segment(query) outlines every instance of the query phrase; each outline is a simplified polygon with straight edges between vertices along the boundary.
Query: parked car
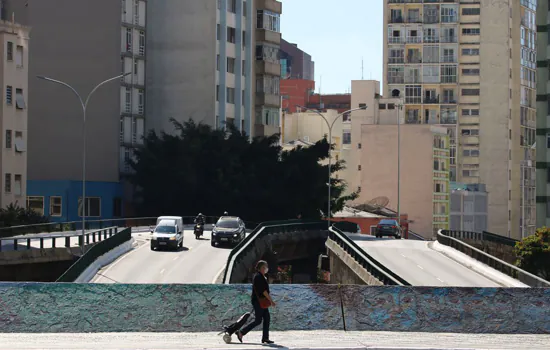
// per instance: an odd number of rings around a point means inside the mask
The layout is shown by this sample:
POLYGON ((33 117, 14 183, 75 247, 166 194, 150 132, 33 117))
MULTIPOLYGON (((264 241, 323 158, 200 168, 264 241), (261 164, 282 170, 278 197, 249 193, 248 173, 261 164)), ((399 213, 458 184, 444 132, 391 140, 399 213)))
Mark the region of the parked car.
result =
POLYGON ((222 216, 213 227, 212 232, 211 245, 216 246, 222 243, 224 243, 236 245, 246 237, 246 230, 244 222, 238 217, 232 216, 222 216))
POLYGON ((151 238, 150 245, 151 251, 162 247, 177 249, 183 246, 183 228, 180 229, 181 226, 178 226, 177 220, 167 219, 169 220, 161 220, 152 232, 152 236, 151 238))
POLYGON ((381 219, 376 228, 376 237, 381 238, 385 236, 391 236, 397 239, 401 239, 401 229, 397 220, 391 219, 381 219))

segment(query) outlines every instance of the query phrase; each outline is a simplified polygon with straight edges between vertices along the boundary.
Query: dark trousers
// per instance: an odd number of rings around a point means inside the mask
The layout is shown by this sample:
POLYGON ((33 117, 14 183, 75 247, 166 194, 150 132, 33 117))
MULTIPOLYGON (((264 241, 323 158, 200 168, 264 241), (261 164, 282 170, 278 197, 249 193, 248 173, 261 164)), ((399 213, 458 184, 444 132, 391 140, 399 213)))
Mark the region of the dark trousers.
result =
POLYGON ((246 334, 263 322, 263 333, 262 340, 269 340, 270 315, 269 309, 262 309, 259 304, 257 300, 252 301, 253 308, 254 306, 255 317, 254 321, 250 323, 244 328, 241 331, 244 336, 246 334))

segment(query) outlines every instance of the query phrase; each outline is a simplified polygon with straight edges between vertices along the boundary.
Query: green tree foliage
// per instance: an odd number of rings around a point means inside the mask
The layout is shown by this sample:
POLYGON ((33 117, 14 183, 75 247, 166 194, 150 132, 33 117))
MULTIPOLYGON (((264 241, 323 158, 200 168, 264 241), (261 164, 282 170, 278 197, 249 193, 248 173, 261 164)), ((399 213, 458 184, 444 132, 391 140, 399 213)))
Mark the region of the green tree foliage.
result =
POLYGON ((526 237, 521 241, 516 243, 514 251, 517 257, 516 265, 521 268, 533 274, 540 276, 546 280, 550 280, 550 230, 545 227, 537 229, 536 234, 526 237))
MULTIPOLYGON (((136 151, 136 159, 129 162, 135 172, 131 179, 136 187, 140 215, 190 215, 201 212, 207 215, 218 215, 226 211, 249 221, 259 221, 294 218, 299 214, 304 218, 320 218, 320 210, 326 213, 327 199, 327 183, 328 167, 319 163, 328 158, 329 146, 326 138, 307 148, 299 147, 290 151, 282 151, 278 136, 254 138, 251 142, 247 135, 241 133, 230 124, 225 131, 191 121, 182 124, 172 120, 177 131, 175 135, 151 132, 145 137, 144 147, 136 151)), ((332 178, 332 200, 333 212, 340 210, 346 200, 354 199, 358 195, 343 196, 347 186, 343 180, 332 178)), ((332 166, 333 173, 344 168, 344 163, 340 161, 332 166)))
POLYGON ((37 213, 31 209, 21 208, 16 201, 16 203, 9 204, 6 208, 0 209, 0 227, 6 227, 22 225, 40 224, 49 222, 48 218, 37 213))

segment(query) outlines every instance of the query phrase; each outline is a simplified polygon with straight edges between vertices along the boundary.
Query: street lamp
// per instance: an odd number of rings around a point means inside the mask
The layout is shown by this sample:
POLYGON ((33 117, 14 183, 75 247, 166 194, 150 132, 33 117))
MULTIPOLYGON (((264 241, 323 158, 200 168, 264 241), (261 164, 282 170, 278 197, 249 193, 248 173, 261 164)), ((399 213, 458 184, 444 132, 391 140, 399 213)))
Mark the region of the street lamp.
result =
POLYGON ((331 161, 332 139, 332 129, 336 121, 344 115, 357 110, 363 110, 367 109, 367 106, 351 109, 337 115, 331 124, 324 115, 317 110, 305 107, 298 105, 295 106, 304 110, 313 112, 321 116, 326 123, 329 131, 328 140, 329 138, 329 144, 328 167, 328 207, 327 220, 328 226, 330 229, 331 205, 331 161))
POLYGON ((63 86, 71 90, 77 97, 82 107, 83 117, 83 133, 82 156, 82 227, 81 254, 84 254, 85 223, 86 217, 86 146, 86 112, 90 98, 97 89, 107 83, 124 77, 132 73, 128 72, 105 80, 100 83, 93 88, 84 101, 79 93, 70 85, 64 82, 41 75, 37 76, 37 78, 63 86))

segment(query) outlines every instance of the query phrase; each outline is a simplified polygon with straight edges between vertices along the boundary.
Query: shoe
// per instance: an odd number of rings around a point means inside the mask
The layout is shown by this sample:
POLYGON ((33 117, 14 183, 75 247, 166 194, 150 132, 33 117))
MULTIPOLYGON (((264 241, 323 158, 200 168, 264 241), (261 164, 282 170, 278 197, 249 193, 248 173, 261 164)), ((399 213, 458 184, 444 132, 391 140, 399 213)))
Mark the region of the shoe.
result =
POLYGON ((240 342, 243 343, 243 335, 241 331, 237 331, 236 334, 237 337, 240 342))
POLYGON ((268 340, 262 340, 262 344, 274 344, 274 341, 268 340))

